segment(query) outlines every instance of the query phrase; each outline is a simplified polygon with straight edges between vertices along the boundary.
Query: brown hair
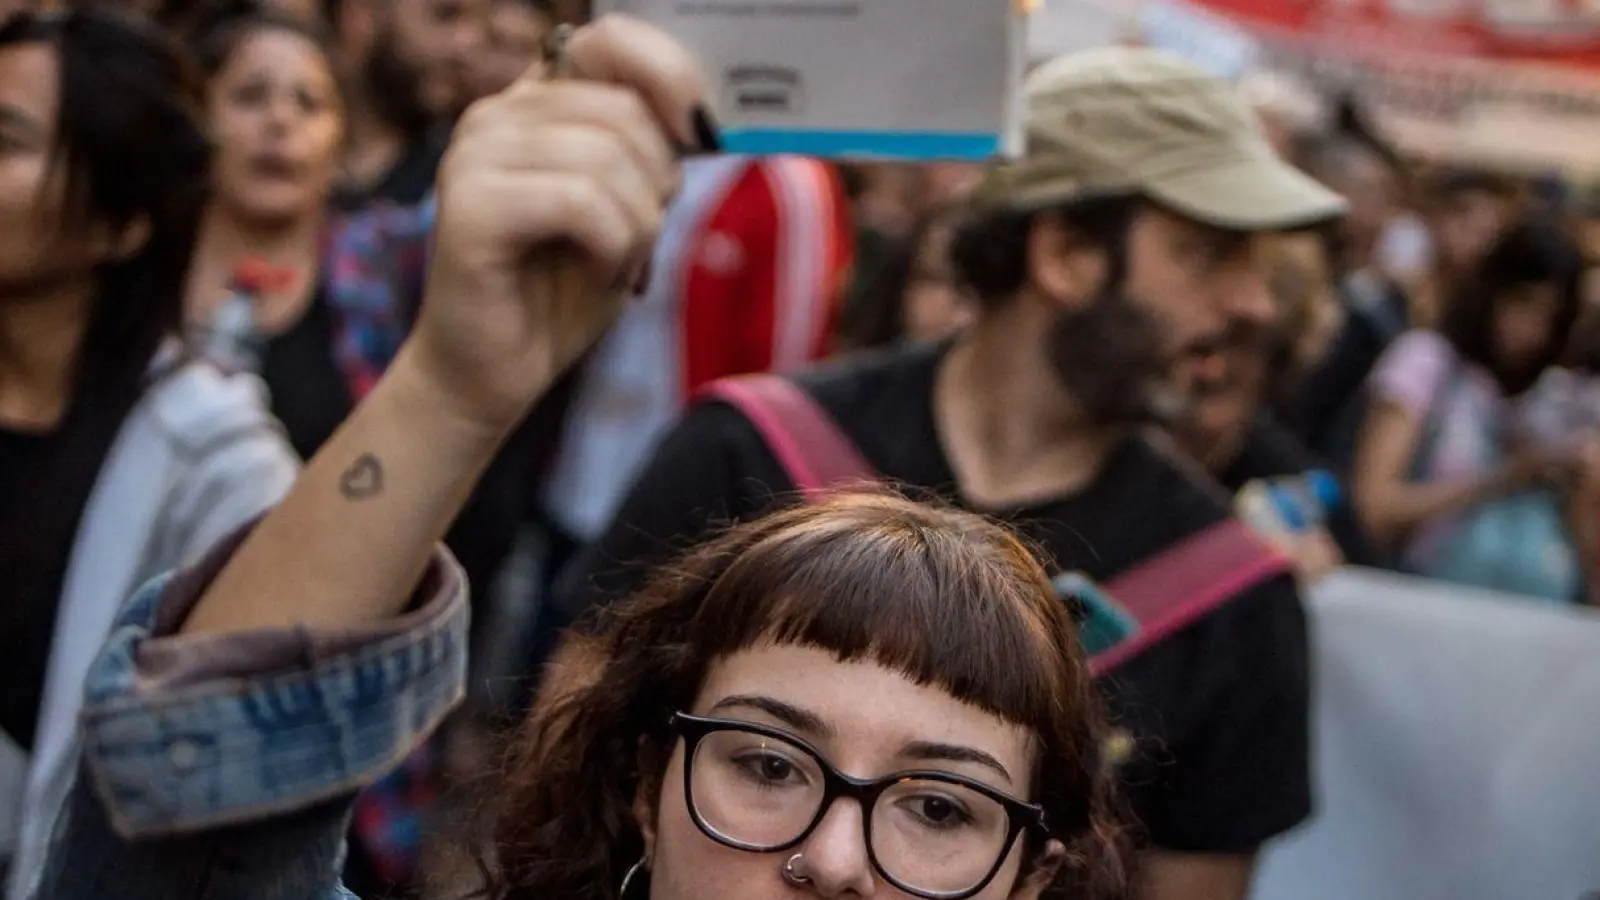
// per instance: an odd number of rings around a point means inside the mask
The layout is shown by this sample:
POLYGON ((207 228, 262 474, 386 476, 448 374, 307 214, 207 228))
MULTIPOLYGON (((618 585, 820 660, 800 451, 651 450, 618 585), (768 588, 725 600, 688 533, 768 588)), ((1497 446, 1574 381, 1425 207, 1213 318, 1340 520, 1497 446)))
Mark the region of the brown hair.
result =
MULTIPOLYGON (((712 663, 763 640, 827 649, 842 661, 870 659, 1033 731, 1040 749, 1034 801, 1046 808, 1054 838, 1067 846, 1066 858, 1046 897, 1112 900, 1126 891, 1128 846, 1109 771, 1100 758, 1101 710, 1070 615, 1029 550, 1008 531, 975 515, 880 494, 849 494, 822 503, 782 511, 735 529, 665 569, 639 594, 608 609, 593 633, 575 638, 575 665, 588 676, 579 685, 541 703, 517 739, 495 830, 497 896, 509 900, 616 900, 624 873, 643 853, 643 840, 630 811, 637 789, 655 795, 676 741, 666 725, 670 712, 690 707, 712 663)), ((1030 868, 1044 844, 1036 838, 1028 847, 1030 868)))

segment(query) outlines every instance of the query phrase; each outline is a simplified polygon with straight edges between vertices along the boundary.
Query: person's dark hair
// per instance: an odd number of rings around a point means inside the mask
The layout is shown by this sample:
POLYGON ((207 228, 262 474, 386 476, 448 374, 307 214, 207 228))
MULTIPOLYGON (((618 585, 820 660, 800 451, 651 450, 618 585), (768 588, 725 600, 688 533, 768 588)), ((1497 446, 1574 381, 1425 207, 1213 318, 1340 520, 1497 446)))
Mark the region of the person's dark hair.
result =
POLYGON ((186 47, 195 48, 197 55, 206 56, 202 45, 223 29, 245 20, 261 18, 284 24, 284 28, 303 34, 326 48, 323 26, 319 21, 307 21, 300 17, 276 8, 262 0, 161 0, 151 15, 158 24, 186 47))
MULTIPOLYGON (((605 611, 593 633, 577 636, 571 672, 585 673, 578 687, 541 701, 516 740, 509 772, 500 784, 493 895, 501 900, 615 900, 624 873, 644 852, 632 811, 637 790, 659 800, 665 768, 677 743, 667 721, 674 710, 690 709, 712 664, 762 641, 821 648, 841 661, 874 661, 1035 732, 1040 750, 1032 800, 1046 808, 1052 836, 1067 847, 1066 862, 1045 897, 1099 900, 1121 897, 1126 884, 1127 839, 1109 768, 1103 764, 1100 704, 1069 609, 1057 599, 1041 566, 1017 537, 978 516, 881 494, 862 494, 782 511, 733 530, 659 573, 643 591, 605 611)), ((1036 862, 1044 841, 1035 836, 1028 845, 1024 876, 1036 862)))
POLYGON ((1558 223, 1541 219, 1528 219, 1511 226, 1497 238, 1468 278, 1463 279, 1444 312, 1440 330, 1462 357, 1492 372, 1508 395, 1517 395, 1531 386, 1545 369, 1557 363, 1567 347, 1568 338, 1581 309, 1581 290, 1584 267, 1581 250, 1572 235, 1558 223), (1508 290, 1533 284, 1551 285, 1557 290, 1559 304, 1553 317, 1547 342, 1531 371, 1512 371, 1500 361, 1495 350, 1496 311, 1508 290))
POLYGON ((332 51, 329 36, 319 24, 266 7, 254 0, 230 0, 205 13, 197 22, 194 32, 195 56, 201 71, 208 80, 215 77, 226 66, 246 38, 263 31, 279 31, 300 37, 315 46, 332 67, 332 51))
POLYGON ((977 213, 958 225, 950 246, 951 262, 956 278, 971 290, 981 309, 990 310, 1008 304, 1025 285, 1029 276, 1028 259, 1030 236, 1039 217, 1053 217, 1088 240, 1099 242, 1107 252, 1109 265, 1107 288, 1119 291, 1126 276, 1126 242, 1131 223, 1142 202, 1138 196, 1119 194, 1081 199, 1039 211, 1001 210, 977 213))
MULTIPOLYGON (((0 542, 26 563, 21 571, 42 574, 52 569, 47 555, 72 542, 74 526, 123 421, 149 385, 147 374, 164 339, 180 334, 185 280, 207 192, 210 150, 198 117, 200 84, 180 49, 154 25, 108 8, 87 9, 48 15, 17 14, 0 25, 0 49, 29 44, 50 45, 58 53, 60 91, 53 164, 66 188, 61 241, 80 240, 84 229, 148 226, 148 239, 134 255, 102 265, 77 360, 70 402, 56 437, 55 450, 43 476, 29 481, 24 497, 0 513, 0 542)), ((27 603, 57 603, 45 583, 20 583, 0 572, 7 593, 0 628, 13 628, 27 603)), ((47 633, 39 652, 48 652, 47 633)))

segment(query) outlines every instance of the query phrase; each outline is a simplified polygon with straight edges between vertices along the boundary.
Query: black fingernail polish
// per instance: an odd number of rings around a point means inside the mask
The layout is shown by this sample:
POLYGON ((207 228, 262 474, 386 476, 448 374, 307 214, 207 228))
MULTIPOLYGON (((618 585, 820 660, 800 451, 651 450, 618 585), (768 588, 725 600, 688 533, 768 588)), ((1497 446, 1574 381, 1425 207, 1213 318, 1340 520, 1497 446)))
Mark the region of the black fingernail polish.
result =
POLYGON ((714 117, 708 108, 703 105, 695 106, 692 115, 692 124, 699 151, 703 153, 721 153, 722 147, 714 117))

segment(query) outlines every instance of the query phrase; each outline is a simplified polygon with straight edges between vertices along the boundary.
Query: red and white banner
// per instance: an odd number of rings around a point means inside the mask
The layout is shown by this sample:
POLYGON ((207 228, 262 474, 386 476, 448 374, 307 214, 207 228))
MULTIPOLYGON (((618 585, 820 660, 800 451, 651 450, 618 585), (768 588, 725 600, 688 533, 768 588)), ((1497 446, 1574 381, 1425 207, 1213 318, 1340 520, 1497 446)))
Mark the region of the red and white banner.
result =
POLYGON ((1600 174, 1600 0, 1153 0, 1139 5, 1144 32, 1163 31, 1163 21, 1200 14, 1222 28, 1251 36, 1257 45, 1253 65, 1297 72, 1321 84, 1354 89, 1373 112, 1379 125, 1401 146, 1419 155, 1528 168, 1557 168, 1600 174))
POLYGON ((1600 0, 1188 0, 1271 37, 1316 44, 1325 52, 1370 58, 1419 57, 1451 57, 1539 66, 1587 69, 1600 75, 1600 0))

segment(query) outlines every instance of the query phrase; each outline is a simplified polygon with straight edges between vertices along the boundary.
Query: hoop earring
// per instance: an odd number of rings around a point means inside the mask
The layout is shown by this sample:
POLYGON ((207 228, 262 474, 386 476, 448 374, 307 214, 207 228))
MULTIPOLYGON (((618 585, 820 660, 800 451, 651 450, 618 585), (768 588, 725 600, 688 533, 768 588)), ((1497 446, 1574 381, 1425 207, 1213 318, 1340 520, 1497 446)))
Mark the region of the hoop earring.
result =
POLYGON ((630 867, 625 874, 619 890, 619 900, 626 900, 629 891, 634 881, 641 871, 645 870, 646 858, 642 856, 639 860, 630 867))

